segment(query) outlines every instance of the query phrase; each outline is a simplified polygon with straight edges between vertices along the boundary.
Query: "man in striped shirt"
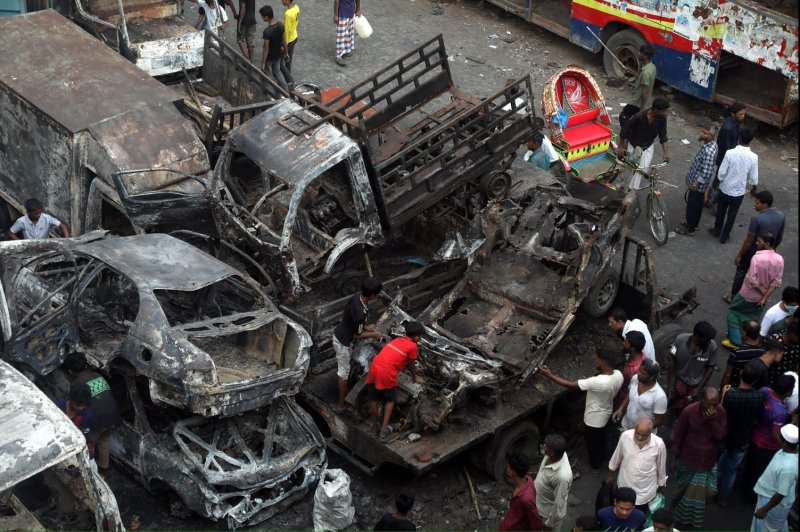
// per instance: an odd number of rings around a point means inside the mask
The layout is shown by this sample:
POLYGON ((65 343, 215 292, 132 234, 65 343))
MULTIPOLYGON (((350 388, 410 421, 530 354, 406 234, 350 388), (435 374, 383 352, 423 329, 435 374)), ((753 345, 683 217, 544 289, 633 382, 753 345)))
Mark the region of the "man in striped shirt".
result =
POLYGON ((680 228, 676 229, 677 234, 692 236, 697 232, 701 217, 706 188, 711 184, 714 177, 718 147, 714 139, 714 126, 702 126, 699 139, 703 144, 693 161, 686 176, 686 183, 688 190, 686 206, 685 221, 680 228))

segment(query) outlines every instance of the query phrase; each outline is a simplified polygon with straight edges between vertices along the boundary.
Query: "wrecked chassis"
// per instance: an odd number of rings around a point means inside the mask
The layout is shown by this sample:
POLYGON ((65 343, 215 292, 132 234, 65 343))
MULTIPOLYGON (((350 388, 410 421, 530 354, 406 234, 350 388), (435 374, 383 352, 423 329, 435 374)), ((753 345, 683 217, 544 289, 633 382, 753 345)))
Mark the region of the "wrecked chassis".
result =
MULTIPOLYGON (((324 419, 332 435, 327 446, 370 474, 384 463, 394 463, 419 474, 469 448, 476 466, 499 479, 503 476, 503 458, 513 444, 538 451, 538 428, 532 421, 562 390, 532 376, 567 335, 580 307, 590 316, 603 316, 614 303, 619 287, 631 288, 638 317, 652 311, 671 317, 692 309, 691 294, 668 300, 663 292, 655 294, 648 278, 639 268, 653 268, 648 248, 628 235, 637 214, 635 193, 620 197, 582 183, 574 184, 572 195, 550 177, 534 169, 512 188, 510 199, 493 202, 480 213, 486 239, 460 281, 444 296, 419 313, 403 310, 402 295, 396 295, 376 324, 379 331, 395 336, 403 333, 402 321, 415 318, 426 325, 426 333, 419 345, 418 368, 425 378, 424 385, 415 384, 402 372, 398 379, 395 432, 388 442, 378 441, 367 424, 355 422, 335 412, 336 392, 330 373, 308 376, 301 395, 324 419), (612 260, 620 249, 630 259, 629 246, 635 247, 635 275, 612 268, 612 260), (657 299, 666 303, 651 307, 644 304, 657 299), (406 438, 415 433, 422 436, 415 442, 406 438), (646 279, 646 287, 637 280, 646 279)), ((355 358, 364 360, 364 368, 382 346, 364 341, 357 347, 355 358)), ((363 376, 347 397, 357 409, 366 407, 363 376)), ((549 362, 555 370, 568 375, 579 356, 589 357, 587 352, 566 360, 560 358, 549 362)))
POLYGON ((292 400, 308 369, 311 340, 302 328, 279 312, 254 281, 184 242, 160 233, 121 238, 95 232, 76 239, 9 242, 0 245, 0 260, 3 264, 2 296, 3 355, 57 397, 64 398, 69 387, 58 367, 69 353, 77 351, 107 376, 125 420, 111 435, 112 456, 147 486, 171 488, 188 508, 212 519, 226 519, 231 528, 260 522, 304 495, 325 466, 324 442, 310 418, 292 400))

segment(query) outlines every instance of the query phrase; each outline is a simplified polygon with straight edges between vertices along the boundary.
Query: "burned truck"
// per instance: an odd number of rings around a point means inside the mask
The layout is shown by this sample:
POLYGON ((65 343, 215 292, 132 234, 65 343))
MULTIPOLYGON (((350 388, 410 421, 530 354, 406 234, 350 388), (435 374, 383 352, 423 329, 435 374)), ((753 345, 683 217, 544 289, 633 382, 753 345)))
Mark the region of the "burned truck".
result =
POLYGON ((54 0, 53 4, 61 13, 74 21, 99 40, 123 56, 151 76, 163 76, 199 68, 202 64, 204 31, 198 30, 182 17, 183 3, 175 0, 54 0))
MULTIPOLYGON (((661 316, 675 318, 693 308, 692 291, 677 297, 654 292, 654 271, 648 248, 628 235, 638 212, 635 191, 621 196, 604 188, 574 182, 569 194, 562 183, 534 168, 517 176, 509 197, 490 203, 480 214, 484 239, 463 276, 443 298, 433 299, 424 311, 411 313, 403 309, 404 294, 396 291, 377 323, 377 329, 390 336, 403 335, 403 321, 415 319, 426 325, 426 333, 419 345, 418 370, 425 376, 424 384, 417 384, 404 374, 399 375, 393 435, 386 441, 379 440, 368 425, 334 411, 337 399, 334 369, 308 376, 301 397, 319 414, 331 436, 329 447, 370 473, 383 463, 395 463, 420 475, 434 465, 469 449, 474 465, 501 480, 508 450, 521 450, 533 456, 538 450, 538 428, 532 421, 557 394, 557 387, 532 376, 567 334, 578 313, 581 306, 588 316, 602 316, 609 310, 621 288, 636 302, 635 312, 657 327, 661 316), (617 271, 611 262, 621 249, 623 270, 617 271), (628 269, 632 258, 634 275, 628 269)), ((357 375, 347 400, 357 409, 365 409, 364 375, 357 375)), ((559 372, 575 375, 575 360, 589 361, 586 350, 553 361, 559 372)), ((355 359, 369 362, 382 346, 365 340, 356 347, 355 359)))
MULTIPOLYGON (((0 64, 0 111, 5 118, 0 133, 0 231, 6 231, 16 215, 22 213, 25 199, 36 196, 48 211, 69 226, 72 234, 103 228, 125 236, 146 231, 195 230, 212 233, 214 224, 206 196, 211 167, 205 145, 183 114, 203 104, 157 82, 108 49, 99 46, 81 29, 51 10, 0 19, 0 54, 10 59, 0 64), (124 173, 126 193, 136 193, 158 203, 155 209, 147 211, 148 204, 122 204, 113 176, 124 173), (137 216, 145 210, 150 216, 137 216)), ((246 60, 213 34, 207 32, 202 74, 206 84, 234 105, 270 100, 286 94, 262 72, 245 66, 246 60)))
POLYGON ((112 458, 148 487, 169 487, 188 508, 212 519, 225 519, 231 528, 260 522, 299 499, 315 484, 326 463, 323 440, 310 418, 292 399, 307 373, 311 340, 305 330, 277 310, 255 281, 182 241, 159 233, 120 238, 95 231, 77 239, 5 242, 0 247, 0 261, 3 267, 2 292, 3 357, 63 398, 66 388, 59 367, 68 353, 82 352, 92 366, 106 374, 122 411, 124 422, 111 432, 112 458))
MULTIPOLYGON (((106 47, 101 46, 88 34, 53 10, 46 11, 0 19, 0 102, 0 113, 3 117, 0 136, 0 229, 6 230, 15 214, 24 213, 23 204, 27 198, 36 197, 43 203, 45 210, 67 224, 74 235, 103 226, 120 234, 132 234, 136 231, 120 203, 110 177, 113 172, 143 167, 180 169, 181 174, 153 173, 135 176, 133 184, 136 190, 163 193, 176 190, 203 193, 202 181, 187 176, 204 176, 211 170, 204 146, 175 106, 176 93, 152 78, 106 47)), ((200 222, 198 213, 184 218, 189 222, 200 222)))
POLYGON ((400 233, 417 216, 427 211, 455 212, 465 220, 472 219, 480 202, 504 195, 511 183, 506 171, 518 149, 531 133, 533 115, 530 78, 522 78, 483 100, 461 90, 454 84, 442 36, 437 36, 338 96, 325 98, 295 91, 292 99, 280 99, 263 112, 228 132, 209 189, 219 236, 234 243, 243 243, 265 267, 269 265, 279 293, 295 297, 312 290, 316 279, 325 278, 345 255, 385 242, 388 235, 400 233))

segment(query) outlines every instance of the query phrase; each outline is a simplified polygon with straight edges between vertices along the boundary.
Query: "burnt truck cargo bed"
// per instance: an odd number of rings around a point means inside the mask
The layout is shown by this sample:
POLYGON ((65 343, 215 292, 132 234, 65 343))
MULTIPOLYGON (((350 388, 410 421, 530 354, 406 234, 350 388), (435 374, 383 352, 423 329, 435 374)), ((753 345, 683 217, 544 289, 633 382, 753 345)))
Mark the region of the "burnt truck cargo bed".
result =
MULTIPOLYGON (((526 77, 508 84, 487 98, 483 99, 459 89, 453 79, 443 38, 440 34, 334 98, 320 102, 309 96, 295 93, 295 97, 308 109, 336 125, 359 143, 375 194, 382 222, 387 229, 398 229, 425 210, 437 204, 465 185, 472 191, 483 193, 486 198, 498 196, 511 185, 505 179, 492 179, 511 165, 519 147, 533 131, 532 121, 535 116, 530 78, 526 77)), ((317 125, 307 121, 292 133, 299 134, 317 125)))
MULTIPOLYGON (((536 411, 562 396, 567 390, 542 377, 533 376, 520 386, 511 386, 501 391, 494 405, 488 405, 475 397, 451 414, 447 426, 438 432, 423 433, 421 440, 411 443, 408 439, 409 431, 400 432, 390 443, 381 442, 370 429, 368 418, 357 422, 348 414, 337 414, 334 410, 337 400, 337 380, 335 366, 325 373, 307 376, 303 386, 301 398, 324 419, 331 433, 327 448, 349 459, 364 471, 372 473, 382 464, 394 464, 421 475, 447 460, 490 438, 497 433, 521 420, 529 418, 536 411)), ((593 357, 588 350, 582 351, 576 346, 584 341, 581 336, 591 318, 581 315, 569 335, 550 357, 548 366, 557 374, 571 380, 588 377, 593 357)))

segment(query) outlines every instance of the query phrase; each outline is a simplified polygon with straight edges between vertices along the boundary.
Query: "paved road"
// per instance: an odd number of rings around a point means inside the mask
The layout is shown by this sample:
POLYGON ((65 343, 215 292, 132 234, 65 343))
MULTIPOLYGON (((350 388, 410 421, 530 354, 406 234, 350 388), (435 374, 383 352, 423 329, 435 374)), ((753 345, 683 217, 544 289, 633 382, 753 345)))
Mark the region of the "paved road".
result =
MULTIPOLYGON (((301 0, 300 39, 295 50, 294 71, 296 81, 310 81, 322 86, 353 84, 437 34, 444 33, 454 76, 463 89, 484 96, 500 88, 506 79, 531 75, 537 101, 545 78, 570 63, 589 67, 600 83, 614 115, 627 100, 627 88, 608 87, 602 68, 602 59, 550 33, 516 19, 495 8, 481 8, 479 2, 468 0, 444 6, 444 15, 432 16, 430 0, 363 0, 363 10, 375 32, 368 41, 358 41, 356 52, 345 69, 333 63, 335 27, 332 22, 333 0, 301 0), (488 39, 491 34, 514 37, 512 42, 488 39)), ((477 520, 459 461, 455 461, 418 480, 409 477, 403 472, 387 470, 370 479, 344 466, 353 476, 353 488, 359 528, 371 527, 383 510, 390 508, 394 493, 403 485, 419 494, 415 517, 429 529, 490 529, 497 525, 508 502, 509 488, 473 471, 483 518, 477 520)), ((660 285, 676 293, 697 285, 700 308, 682 323, 689 329, 697 319, 707 319, 722 333, 725 328, 725 306, 720 297, 728 287, 734 271, 733 259, 746 229, 753 202, 745 201, 729 244, 720 245, 704 229, 695 237, 671 236, 666 246, 656 247, 644 219, 637 224, 636 234, 654 246, 660 285)), ((784 284, 797 286, 798 218, 797 127, 791 127, 785 132, 761 125, 751 148, 760 156, 760 188, 774 191, 777 207, 785 211, 790 222, 780 251, 787 259, 784 284)), ((683 218, 684 175, 699 145, 697 140, 700 124, 720 123, 723 116, 720 108, 677 93, 665 92, 672 103, 669 118, 671 164, 662 174, 667 185, 664 190, 673 229, 683 218)), ((115 472, 111 479, 125 516, 141 513, 143 528, 217 528, 225 526, 196 518, 180 519, 168 515, 133 483, 115 472)), ((709 530, 748 530, 751 505, 737 504, 724 511, 712 505, 706 517, 709 530)), ((574 485, 571 516, 591 511, 601 477, 585 473, 574 485)), ((312 496, 308 496, 304 501, 265 524, 271 528, 310 529, 311 525, 312 496)), ((195 5, 187 2, 187 19, 194 21, 195 5)), ((702 223, 703 229, 713 221, 706 211, 702 223)), ((585 465, 581 450, 572 457, 585 465)), ((277 13, 284 12, 278 1, 272 2, 277 13)), ((343 466, 332 456, 332 465, 343 466)))

